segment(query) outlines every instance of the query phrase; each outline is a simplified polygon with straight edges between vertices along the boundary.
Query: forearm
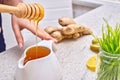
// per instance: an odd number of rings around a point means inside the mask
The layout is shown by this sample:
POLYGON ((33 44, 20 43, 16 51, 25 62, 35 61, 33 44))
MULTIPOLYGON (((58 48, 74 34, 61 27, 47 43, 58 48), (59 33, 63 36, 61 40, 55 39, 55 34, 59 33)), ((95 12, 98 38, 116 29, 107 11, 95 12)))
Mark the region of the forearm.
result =
POLYGON ((9 5, 15 6, 19 3, 23 1, 21 0, 3 0, 3 3, 9 5))

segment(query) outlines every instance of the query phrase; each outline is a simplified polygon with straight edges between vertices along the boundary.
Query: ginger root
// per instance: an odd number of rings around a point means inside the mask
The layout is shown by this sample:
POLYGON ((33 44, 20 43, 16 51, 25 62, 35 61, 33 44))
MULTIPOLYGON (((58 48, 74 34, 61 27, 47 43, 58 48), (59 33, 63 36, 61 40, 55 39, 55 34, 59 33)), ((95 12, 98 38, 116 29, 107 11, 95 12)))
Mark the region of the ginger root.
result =
POLYGON ((59 43, 64 37, 61 33, 60 31, 56 31, 52 33, 51 36, 56 39, 57 39, 59 43))
POLYGON ((58 28, 57 26, 49 26, 43 30, 47 31, 46 32, 50 34, 55 31, 59 29, 58 28))
POLYGON ((59 24, 63 27, 61 28, 60 28, 53 26, 54 27, 50 26, 52 27, 49 26, 45 28, 45 31, 50 34, 53 38, 57 39, 58 41, 59 42, 66 38, 74 38, 75 39, 80 37, 84 35, 88 35, 92 33, 92 31, 88 28, 86 26, 77 24, 74 20, 68 17, 62 17, 58 19, 59 24))
POLYGON ((73 36, 73 38, 77 38, 81 36, 80 35, 79 33, 74 33, 73 36))
POLYGON ((62 17, 58 19, 58 23, 62 26, 63 26, 63 27, 68 25, 71 24, 76 24, 76 23, 72 18, 66 17, 62 17))

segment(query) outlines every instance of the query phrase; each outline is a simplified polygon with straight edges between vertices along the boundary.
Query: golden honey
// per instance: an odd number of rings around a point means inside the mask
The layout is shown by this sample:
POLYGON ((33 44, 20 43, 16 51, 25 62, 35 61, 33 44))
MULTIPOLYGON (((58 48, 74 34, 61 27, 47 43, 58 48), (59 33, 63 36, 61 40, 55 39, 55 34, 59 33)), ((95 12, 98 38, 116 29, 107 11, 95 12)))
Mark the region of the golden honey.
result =
POLYGON ((24 66, 28 61, 32 60, 44 57, 50 54, 50 49, 46 47, 42 46, 36 46, 29 48, 26 52, 26 56, 24 60, 24 66), (37 47, 37 52, 36 50, 37 47), (36 55, 37 55, 37 56, 36 57, 36 55))

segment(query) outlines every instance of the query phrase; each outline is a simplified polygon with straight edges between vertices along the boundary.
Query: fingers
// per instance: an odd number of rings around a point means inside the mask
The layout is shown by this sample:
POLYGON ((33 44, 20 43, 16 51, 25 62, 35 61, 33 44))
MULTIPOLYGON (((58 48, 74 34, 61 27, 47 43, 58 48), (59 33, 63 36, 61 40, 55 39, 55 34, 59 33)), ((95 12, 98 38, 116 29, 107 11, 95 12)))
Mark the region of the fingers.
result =
POLYGON ((38 32, 37 36, 43 38, 41 39, 49 40, 53 40, 56 44, 58 41, 54 38, 52 37, 46 32, 42 29, 40 29, 42 28, 38 26, 38 32))
POLYGON ((29 22, 29 26, 28 24, 26 28, 34 34, 36 35, 40 38, 47 40, 53 40, 56 44, 58 41, 54 38, 52 37, 41 28, 42 27, 37 26, 37 30, 36 31, 36 27, 34 23, 32 21, 30 24, 29 22), (36 33, 37 33, 38 34, 36 34, 36 33))
POLYGON ((24 46, 24 42, 23 37, 21 33, 20 29, 18 25, 14 25, 13 28, 14 33, 18 44, 19 48, 22 48, 24 46))
POLYGON ((18 27, 16 24, 16 27, 14 23, 14 30, 16 37, 17 41, 22 42, 23 44, 22 40, 23 42, 23 38, 22 35, 20 31, 20 29, 25 28, 30 31, 34 34, 36 35, 40 38, 47 40, 53 40, 56 44, 58 41, 52 37, 41 28, 42 27, 37 26, 37 27, 38 28, 36 32, 36 27, 34 23, 32 21, 30 22, 29 20, 23 19, 21 19, 18 21, 19 25, 18 27), (38 34, 36 34, 36 33, 37 33, 38 34))
MULTIPOLYGON (((33 22, 30 22, 30 21, 26 19, 22 19, 18 18, 17 17, 13 15, 12 18, 12 25, 15 36, 18 43, 18 45, 20 48, 23 47, 24 43, 23 37, 21 33, 21 30, 24 28, 28 29, 30 31, 34 34, 36 35, 36 28, 33 22)), ((37 32, 37 36, 43 39, 48 40, 53 40, 56 44, 58 41, 52 37, 47 33, 40 27, 38 27, 37 32)))

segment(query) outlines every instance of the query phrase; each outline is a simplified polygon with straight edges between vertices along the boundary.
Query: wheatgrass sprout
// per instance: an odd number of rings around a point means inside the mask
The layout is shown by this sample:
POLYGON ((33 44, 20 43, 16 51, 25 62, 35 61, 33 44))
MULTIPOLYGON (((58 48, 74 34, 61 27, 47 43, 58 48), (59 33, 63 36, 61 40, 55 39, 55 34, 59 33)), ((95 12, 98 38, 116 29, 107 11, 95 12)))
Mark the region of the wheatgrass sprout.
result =
POLYGON ((114 54, 120 54, 120 24, 117 23, 115 27, 114 28, 114 29, 110 26, 106 20, 104 18, 104 20, 106 24, 105 26, 106 26, 105 28, 103 24, 102 29, 102 36, 99 40, 99 42, 101 49, 109 53, 114 54))

